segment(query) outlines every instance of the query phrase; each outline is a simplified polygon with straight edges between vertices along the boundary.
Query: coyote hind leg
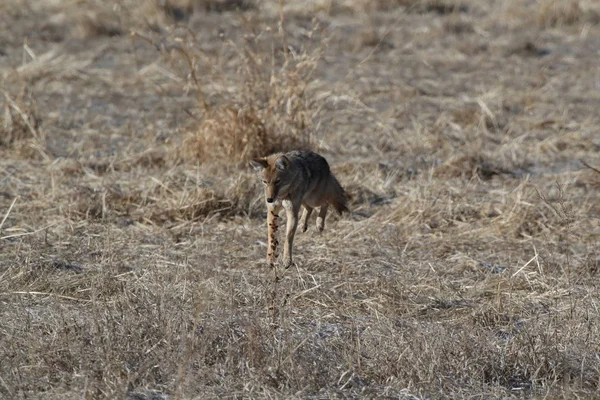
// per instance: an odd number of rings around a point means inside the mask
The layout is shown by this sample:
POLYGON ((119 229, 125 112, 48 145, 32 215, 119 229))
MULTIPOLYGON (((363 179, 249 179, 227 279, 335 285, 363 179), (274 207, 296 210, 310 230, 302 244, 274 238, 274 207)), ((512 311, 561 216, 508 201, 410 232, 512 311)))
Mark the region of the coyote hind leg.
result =
POLYGON ((320 207, 319 213, 317 219, 317 230, 318 232, 322 232, 324 228, 326 213, 327 215, 328 206, 329 205, 325 204, 320 207))
POLYGON ((313 208, 305 204, 303 206, 304 210, 300 220, 299 227, 302 232, 306 232, 308 227, 308 220, 313 210, 313 208))

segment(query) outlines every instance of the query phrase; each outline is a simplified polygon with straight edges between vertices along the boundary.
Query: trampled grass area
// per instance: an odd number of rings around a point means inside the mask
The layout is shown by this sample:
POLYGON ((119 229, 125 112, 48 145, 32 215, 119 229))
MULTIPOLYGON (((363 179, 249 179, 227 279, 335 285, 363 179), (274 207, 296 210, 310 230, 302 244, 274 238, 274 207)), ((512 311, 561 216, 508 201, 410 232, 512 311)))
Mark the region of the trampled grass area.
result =
POLYGON ((9 399, 400 398, 594 398, 600 396, 600 323, 598 274, 600 259, 600 6, 593 0, 386 0, 179 0, 41 1, 10 0, 0 3, 0 271, 0 397, 9 399), (329 215, 324 233, 297 233, 293 268, 272 270, 266 266, 266 213, 261 187, 247 164, 248 158, 302 146, 322 153, 352 197, 349 216, 329 215))

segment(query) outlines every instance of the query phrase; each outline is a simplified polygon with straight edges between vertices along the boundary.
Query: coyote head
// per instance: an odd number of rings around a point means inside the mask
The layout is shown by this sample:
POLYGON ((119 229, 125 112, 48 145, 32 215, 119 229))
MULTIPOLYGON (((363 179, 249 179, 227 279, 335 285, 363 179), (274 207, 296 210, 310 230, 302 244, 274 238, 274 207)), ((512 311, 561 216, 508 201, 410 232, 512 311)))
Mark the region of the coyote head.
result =
POLYGON ((289 172, 289 159, 284 155, 275 155, 263 158, 257 158, 250 161, 251 166, 256 170, 265 187, 265 196, 267 203, 274 203, 278 200, 286 196, 290 185, 292 181, 289 172))

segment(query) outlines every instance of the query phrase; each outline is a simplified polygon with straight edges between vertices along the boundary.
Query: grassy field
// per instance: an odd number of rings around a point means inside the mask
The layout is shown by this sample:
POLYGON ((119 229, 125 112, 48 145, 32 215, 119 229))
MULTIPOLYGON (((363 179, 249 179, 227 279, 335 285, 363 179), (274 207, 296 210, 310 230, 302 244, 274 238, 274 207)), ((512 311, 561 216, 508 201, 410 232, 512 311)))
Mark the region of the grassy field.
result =
POLYGON ((600 4, 594 0, 58 0, 4 0, 0 5, 0 280, 0 399, 47 399, 378 398, 401 399, 600 398, 600 20, 600 4), (317 235, 314 220, 307 233, 295 236, 295 266, 287 270, 266 266, 266 213, 261 186, 246 162, 249 158, 303 146, 323 153, 352 198, 350 215, 328 217, 325 232, 317 235))

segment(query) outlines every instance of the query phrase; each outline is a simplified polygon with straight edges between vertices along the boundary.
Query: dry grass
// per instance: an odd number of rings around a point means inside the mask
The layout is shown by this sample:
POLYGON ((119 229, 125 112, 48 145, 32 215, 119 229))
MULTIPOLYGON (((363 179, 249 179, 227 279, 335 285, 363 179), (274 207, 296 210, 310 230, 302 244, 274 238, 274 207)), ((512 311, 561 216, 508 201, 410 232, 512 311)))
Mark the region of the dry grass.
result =
POLYGON ((0 145, 6 147, 20 144, 27 139, 36 139, 41 140, 40 126, 41 120, 34 100, 28 91, 27 86, 23 86, 18 95, 14 98, 6 91, 1 92, 4 98, 4 110, 2 122, 2 128, 0 131, 0 145))
POLYGON ((509 20, 514 19, 521 22, 518 24, 534 24, 543 29, 549 29, 559 27, 566 28, 568 27, 583 28, 587 25, 597 25, 600 21, 600 8, 597 2, 584 0, 566 0, 562 1, 552 0, 539 0, 524 7, 522 2, 514 1, 507 1, 504 10, 507 14, 509 20))
POLYGON ((597 6, 593 1, 376 1, 348 0, 272 1, 30 2, 11 0, 0 5, 0 28, 7 32, 0 50, 1 107, 0 179, 0 398, 83 398, 172 399, 211 398, 597 398, 600 366, 598 358, 600 241, 600 150, 596 58, 600 27, 593 21, 597 6), (265 212, 260 185, 245 163, 248 158, 294 147, 310 147, 324 154, 352 198, 350 216, 330 216, 324 234, 298 234, 295 243, 296 266, 286 271, 268 269, 263 262, 266 243, 265 212))
POLYGON ((586 7, 582 5, 587 2, 577 0, 563 1, 549 0, 540 2, 537 13, 538 23, 545 27, 553 27, 563 25, 572 25, 580 23, 590 23, 597 24, 600 20, 600 10, 597 6, 594 8, 590 6, 586 7))
POLYGON ((347 7, 356 9, 357 6, 364 10, 379 11, 392 11, 401 8, 408 13, 435 13, 440 15, 444 15, 456 12, 464 12, 468 9, 465 2, 457 0, 362 0, 354 1, 350 0, 342 3, 345 3, 347 7))

